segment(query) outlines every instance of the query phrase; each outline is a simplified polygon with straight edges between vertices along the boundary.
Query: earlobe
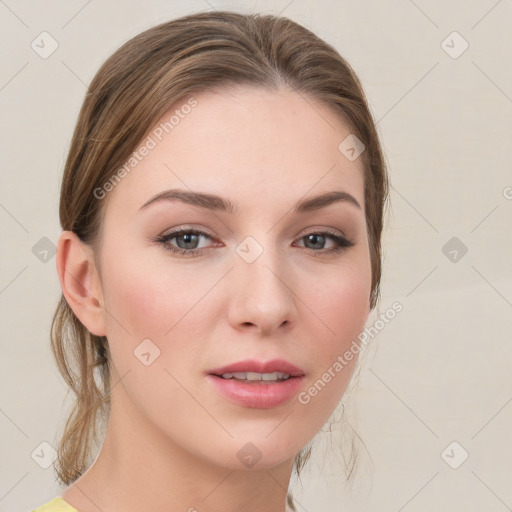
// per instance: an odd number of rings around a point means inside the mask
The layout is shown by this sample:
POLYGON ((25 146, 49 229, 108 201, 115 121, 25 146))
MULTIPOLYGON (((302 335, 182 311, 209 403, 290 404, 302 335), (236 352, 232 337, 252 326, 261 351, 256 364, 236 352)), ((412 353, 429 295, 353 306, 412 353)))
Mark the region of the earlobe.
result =
POLYGON ((98 336, 106 336, 106 328, 104 311, 101 305, 103 301, 101 295, 101 285, 96 267, 93 260, 91 251, 72 231, 63 231, 59 238, 57 246, 56 265, 62 292, 67 302, 77 317, 90 332, 98 336))

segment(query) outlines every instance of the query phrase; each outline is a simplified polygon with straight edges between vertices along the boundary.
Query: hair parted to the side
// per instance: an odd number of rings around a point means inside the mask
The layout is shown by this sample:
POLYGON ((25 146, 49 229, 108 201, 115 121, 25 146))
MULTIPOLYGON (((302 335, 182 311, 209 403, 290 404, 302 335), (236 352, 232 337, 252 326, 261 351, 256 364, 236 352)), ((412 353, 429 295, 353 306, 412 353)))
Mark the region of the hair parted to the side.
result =
MULTIPOLYGON (((102 212, 107 200, 98 200, 93 191, 104 185, 125 162, 158 120, 176 103, 201 91, 233 85, 247 85, 272 90, 286 88, 323 103, 339 115, 366 147, 361 156, 364 168, 365 204, 372 273, 370 305, 374 308, 378 299, 381 274, 381 236, 384 210, 388 194, 387 171, 377 132, 361 84, 347 61, 332 47, 306 28, 287 18, 268 15, 215 11, 197 13, 163 23, 141 33, 125 43, 103 63, 90 84, 78 117, 64 171, 60 199, 60 220, 62 229, 72 231, 95 251, 98 247, 102 212)), ((78 478, 91 462, 90 446, 97 440, 97 421, 109 413, 110 400, 108 339, 91 334, 81 323, 61 295, 52 323, 52 349, 61 373, 77 398, 65 427, 58 449, 56 468, 59 481, 68 485, 78 478)), ((298 474, 306 463, 312 450, 308 448, 297 455, 295 467, 298 474)))

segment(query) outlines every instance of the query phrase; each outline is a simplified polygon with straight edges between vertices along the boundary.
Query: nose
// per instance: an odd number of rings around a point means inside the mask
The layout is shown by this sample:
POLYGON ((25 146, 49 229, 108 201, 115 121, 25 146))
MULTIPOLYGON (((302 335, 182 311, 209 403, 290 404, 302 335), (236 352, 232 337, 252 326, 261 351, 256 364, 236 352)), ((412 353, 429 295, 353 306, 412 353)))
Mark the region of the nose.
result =
POLYGON ((230 272, 231 280, 228 318, 231 325, 237 330, 254 330, 261 335, 268 335, 281 328, 289 328, 296 323, 297 314, 296 305, 296 297, 293 291, 293 281, 289 266, 287 272, 285 262, 276 255, 275 251, 264 249, 257 259, 250 263, 237 255, 235 262, 235 268, 230 272))

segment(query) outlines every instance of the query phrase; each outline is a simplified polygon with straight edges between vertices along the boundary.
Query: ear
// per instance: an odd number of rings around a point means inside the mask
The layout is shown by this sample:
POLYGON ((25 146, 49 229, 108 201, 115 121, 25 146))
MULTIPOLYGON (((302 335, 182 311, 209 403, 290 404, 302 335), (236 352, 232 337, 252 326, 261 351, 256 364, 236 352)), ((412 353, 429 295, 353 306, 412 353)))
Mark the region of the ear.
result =
POLYGON ((99 336, 106 336, 106 325, 104 312, 102 306, 103 302, 101 284, 90 247, 85 244, 72 231, 63 231, 59 237, 57 247, 56 264, 62 292, 68 304, 81 322, 92 334, 99 336))

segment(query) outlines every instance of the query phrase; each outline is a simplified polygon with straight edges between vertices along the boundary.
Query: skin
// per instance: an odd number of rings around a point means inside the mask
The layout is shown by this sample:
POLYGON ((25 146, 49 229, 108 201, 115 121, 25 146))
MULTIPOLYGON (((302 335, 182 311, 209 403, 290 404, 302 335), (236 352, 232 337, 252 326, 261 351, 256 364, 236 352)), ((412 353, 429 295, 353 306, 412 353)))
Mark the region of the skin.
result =
MULTIPOLYGON (((295 456, 326 423, 348 385, 356 363, 356 357, 305 406, 295 398, 275 408, 255 409, 232 403, 217 392, 205 378, 204 371, 241 360, 284 358, 301 368, 306 375, 302 390, 307 390, 347 349, 363 328, 370 310, 371 270, 364 206, 364 184, 361 158, 350 162, 337 148, 350 131, 335 113, 315 100, 286 89, 270 92, 244 86, 196 94, 197 106, 103 199, 106 203, 97 268, 92 251, 67 230, 62 233, 58 244, 57 267, 63 293, 81 322, 94 334, 108 336, 112 357, 111 413, 104 444, 94 464, 61 495, 66 501, 81 512, 164 511, 282 512, 295 456), (140 207, 157 193, 173 188, 213 193, 239 203, 239 215, 210 211, 178 201, 158 201, 139 212, 140 207), (204 231, 213 238, 198 238, 200 255, 190 257, 172 253, 154 239, 180 226, 204 231), (293 214, 292 209, 298 200, 332 190, 345 190, 359 202, 361 209, 344 200, 305 214, 293 214), (303 237, 329 229, 345 235, 355 244, 331 256, 326 252, 336 244, 331 238, 309 241, 303 237), (254 263, 247 263, 234 250, 249 235, 264 249, 254 263), (133 352, 148 337, 161 353, 149 366, 143 365, 133 352), (238 460, 237 452, 251 441, 262 455, 251 469, 238 460)), ((166 244, 183 249, 187 241, 178 236, 166 244)))

